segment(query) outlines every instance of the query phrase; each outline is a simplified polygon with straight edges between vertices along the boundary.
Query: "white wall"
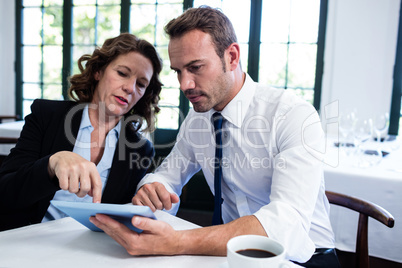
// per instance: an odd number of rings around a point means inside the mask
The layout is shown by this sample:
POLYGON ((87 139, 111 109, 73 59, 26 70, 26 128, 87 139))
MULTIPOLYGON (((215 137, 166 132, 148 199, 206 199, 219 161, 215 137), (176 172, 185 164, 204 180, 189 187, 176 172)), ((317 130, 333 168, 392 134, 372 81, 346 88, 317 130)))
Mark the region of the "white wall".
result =
POLYGON ((0 115, 8 115, 15 114, 15 74, 14 70, 15 52, 15 5, 14 1, 0 1, 0 115))
POLYGON ((393 77, 393 70, 395 59, 399 18, 400 0, 329 0, 325 53, 324 60, 324 69, 321 104, 321 113, 324 117, 323 109, 331 103, 340 106, 338 111, 334 110, 332 116, 336 116, 336 112, 341 113, 348 113, 355 110, 358 117, 365 118, 373 117, 380 113, 390 112, 393 77))
MULTIPOLYGON (((321 108, 323 112, 325 107, 334 102, 339 104, 339 112, 346 112, 356 109, 361 116, 368 117, 380 112, 387 112, 390 108, 392 85, 392 78, 398 27, 400 0, 329 0, 324 69, 321 108)), ((14 64, 15 54, 14 50, 15 34, 15 1, 0 1, 0 114, 13 114, 15 110, 15 85, 14 64)))

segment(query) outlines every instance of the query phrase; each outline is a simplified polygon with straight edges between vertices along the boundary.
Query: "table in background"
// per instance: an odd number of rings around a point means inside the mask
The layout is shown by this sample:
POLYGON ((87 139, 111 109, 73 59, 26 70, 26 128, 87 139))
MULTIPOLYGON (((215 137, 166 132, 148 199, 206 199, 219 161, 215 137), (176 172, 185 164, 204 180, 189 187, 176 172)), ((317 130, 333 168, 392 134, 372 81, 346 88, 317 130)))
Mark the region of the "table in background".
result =
MULTIPOLYGON (((26 121, 16 121, 14 122, 1 123, 0 126, 0 137, 2 137, 19 138, 20 134, 21 131, 25 122, 26 121)), ((12 148, 16 145, 14 144, 0 144, 0 155, 4 156, 9 154, 11 148, 12 148)))
MULTIPOLYGON (((325 165, 324 171, 325 175, 326 189, 331 191, 338 192, 374 202, 386 209, 395 217, 395 224, 393 228, 389 228, 373 219, 369 220, 369 230, 368 234, 369 244, 369 255, 398 262, 402 262, 402 142, 400 139, 392 143, 384 143, 384 150, 392 152, 381 160, 378 165, 366 168, 356 167, 356 156, 348 156, 343 153, 334 147, 330 149, 329 156, 326 160, 329 164, 325 165)), ((335 235, 336 245, 337 248, 344 251, 354 252, 355 250, 358 219, 358 213, 342 207, 331 205, 330 216, 335 235)))

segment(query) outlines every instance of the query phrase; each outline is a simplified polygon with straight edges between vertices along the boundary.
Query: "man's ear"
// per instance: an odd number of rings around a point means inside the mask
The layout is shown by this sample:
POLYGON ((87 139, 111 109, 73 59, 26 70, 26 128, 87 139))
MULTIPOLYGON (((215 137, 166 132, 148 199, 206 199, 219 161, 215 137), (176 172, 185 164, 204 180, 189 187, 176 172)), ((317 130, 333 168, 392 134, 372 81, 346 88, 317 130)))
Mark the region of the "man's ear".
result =
POLYGON ((235 70, 238 66, 240 62, 240 48, 238 43, 232 43, 226 50, 227 57, 229 58, 228 64, 230 65, 230 69, 228 70, 232 71, 235 70))

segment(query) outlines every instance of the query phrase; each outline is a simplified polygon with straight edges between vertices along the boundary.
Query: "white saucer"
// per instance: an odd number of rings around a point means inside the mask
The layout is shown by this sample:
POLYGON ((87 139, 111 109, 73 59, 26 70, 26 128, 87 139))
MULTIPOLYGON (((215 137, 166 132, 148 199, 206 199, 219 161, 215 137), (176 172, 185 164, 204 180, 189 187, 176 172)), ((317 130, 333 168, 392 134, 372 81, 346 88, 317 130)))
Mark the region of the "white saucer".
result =
POLYGON ((217 267, 220 268, 229 268, 229 265, 227 261, 226 261, 222 263, 217 267))

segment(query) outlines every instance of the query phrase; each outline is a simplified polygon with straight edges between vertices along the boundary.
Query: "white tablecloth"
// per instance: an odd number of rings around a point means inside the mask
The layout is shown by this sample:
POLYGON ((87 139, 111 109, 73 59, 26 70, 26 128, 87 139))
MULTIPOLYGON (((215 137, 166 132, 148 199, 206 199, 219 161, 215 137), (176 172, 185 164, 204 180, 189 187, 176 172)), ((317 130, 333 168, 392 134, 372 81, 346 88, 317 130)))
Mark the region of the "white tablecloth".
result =
MULTIPOLYGON (((226 262, 226 257, 202 256, 162 256, 134 257, 129 255, 124 248, 103 232, 93 232, 69 217, 58 220, 29 226, 8 231, 0 232, 0 267, 78 267, 145 267, 149 268, 156 267, 172 267, 176 268, 183 267, 201 268, 210 267, 217 267, 226 262)), ((198 226, 158 210, 155 214, 157 218, 165 221, 172 225, 175 229, 188 229, 197 228, 198 226)))
MULTIPOLYGON (((2 123, 0 125, 0 137, 4 137, 19 138, 20 134, 21 131, 25 122, 26 121, 14 121, 16 122, 12 122, 2 123)), ((10 151, 10 149, 14 147, 16 145, 10 144, 0 144, 0 155, 8 155, 10 151)))
MULTIPOLYGON (((393 228, 389 228, 373 219, 369 219, 369 231, 368 235, 369 243, 369 255, 398 262, 402 262, 402 146, 398 146, 402 143, 399 139, 396 143, 385 143, 382 150, 392 152, 387 156, 377 165, 365 168, 355 166, 358 160, 356 156, 347 155, 334 147, 329 151, 327 161, 330 164, 325 166, 325 175, 326 189, 332 191, 343 193, 371 201, 381 206, 389 211, 395 217, 395 224, 393 228)), ((331 209, 330 216, 335 235, 336 247, 341 250, 355 252, 356 237, 358 218, 358 213, 344 208, 331 205, 331 209)))
MULTIPOLYGON (((0 232, 0 267, 52 267, 65 268, 78 267, 94 267, 98 268, 107 267, 118 267, 175 268, 207 268, 205 267, 227 268, 227 264, 226 257, 185 255, 173 256, 150 256, 138 257, 130 256, 124 248, 103 232, 93 232, 71 218, 67 217, 59 220, 33 225, 11 230, 0 232)), ((158 219, 168 223, 177 230, 184 230, 198 228, 199 226, 171 215, 162 211, 156 211, 155 215, 158 219)), ((287 267, 301 267, 288 261, 287 261, 287 267)))

